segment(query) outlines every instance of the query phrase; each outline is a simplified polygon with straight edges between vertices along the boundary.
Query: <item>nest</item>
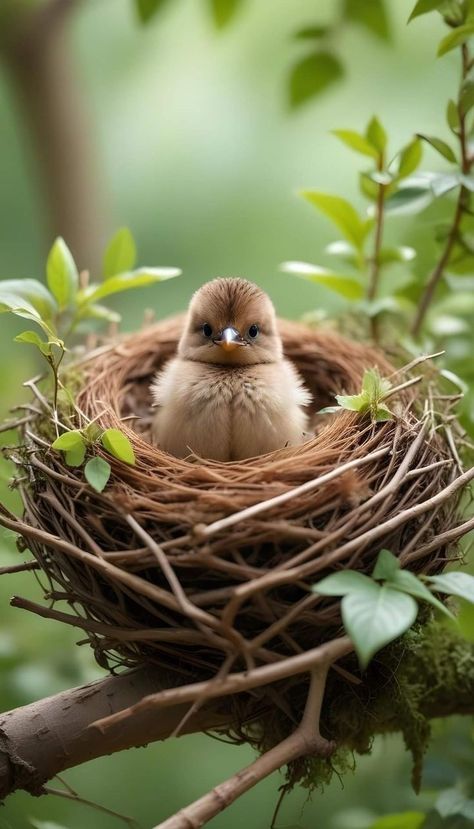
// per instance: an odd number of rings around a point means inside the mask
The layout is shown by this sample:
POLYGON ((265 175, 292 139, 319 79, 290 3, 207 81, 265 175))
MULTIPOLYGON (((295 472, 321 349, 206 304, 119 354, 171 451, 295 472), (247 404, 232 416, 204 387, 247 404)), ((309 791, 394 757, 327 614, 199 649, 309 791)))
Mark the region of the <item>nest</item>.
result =
MULTIPOLYGON (((67 467, 45 437, 48 401, 32 386, 40 398, 29 414, 16 460, 29 475, 29 484, 20 484, 26 512, 20 530, 50 585, 44 591, 52 606, 29 608, 83 629, 99 663, 110 668, 148 664, 159 665, 169 685, 176 686, 281 662, 341 635, 339 601, 312 593, 311 585, 330 572, 347 567, 370 573, 380 549, 389 548, 413 572, 434 573, 443 568, 462 529, 455 526, 463 478, 448 421, 433 413, 452 404, 426 384, 401 391, 395 403, 397 418, 380 424, 351 412, 315 417, 316 437, 302 445, 241 462, 221 463, 192 457, 181 461, 162 452, 148 441, 150 414, 149 384, 154 374, 175 351, 182 318, 173 318, 97 350, 75 368, 79 390, 73 424, 78 428, 95 419, 102 428, 117 427, 126 433, 134 447, 138 463, 130 467, 103 454, 112 464, 112 482, 101 495, 85 484, 82 471, 67 467), (60 602, 68 604, 67 613, 57 607, 60 602)), ((317 331, 295 323, 279 321, 285 354, 297 367, 314 396, 314 411, 334 402, 334 394, 359 392, 364 370, 377 365, 385 377, 396 371, 382 354, 327 330, 317 331)), ((271 712, 273 731, 286 732, 302 711, 307 680, 298 673, 237 698, 234 733, 271 712)), ((341 662, 334 682, 356 681, 357 664, 351 655, 341 662)), ((249 737, 245 738, 268 744, 268 736, 249 737)), ((424 374, 435 371, 425 362, 424 374)))

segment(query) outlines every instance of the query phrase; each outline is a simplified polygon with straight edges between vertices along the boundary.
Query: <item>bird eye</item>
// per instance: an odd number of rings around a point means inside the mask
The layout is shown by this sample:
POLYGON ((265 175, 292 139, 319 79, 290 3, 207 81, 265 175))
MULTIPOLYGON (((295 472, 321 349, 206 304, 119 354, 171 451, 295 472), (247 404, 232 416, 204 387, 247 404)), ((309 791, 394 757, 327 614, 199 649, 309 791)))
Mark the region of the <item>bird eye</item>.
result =
POLYGON ((257 324, 253 324, 249 327, 248 331, 248 335, 251 339, 255 339, 258 335, 259 331, 259 328, 257 324))
POLYGON ((202 331, 205 337, 210 338, 212 335, 213 331, 211 326, 207 323, 206 323, 202 325, 202 331))

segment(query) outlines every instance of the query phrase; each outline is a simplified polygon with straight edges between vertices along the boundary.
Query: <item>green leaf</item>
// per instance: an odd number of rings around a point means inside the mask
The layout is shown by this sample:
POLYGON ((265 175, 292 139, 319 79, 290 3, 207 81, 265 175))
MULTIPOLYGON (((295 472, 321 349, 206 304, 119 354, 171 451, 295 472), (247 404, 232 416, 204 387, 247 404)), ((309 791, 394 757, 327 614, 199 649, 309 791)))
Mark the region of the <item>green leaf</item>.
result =
POLYGON ((467 573, 455 572, 448 572, 439 575, 426 577, 433 590, 437 592, 460 597, 474 604, 474 576, 467 573))
POLYGON ((104 254, 103 271, 105 280, 116 275, 132 269, 136 260, 136 246, 131 232, 126 226, 117 231, 109 243, 104 254))
POLYGON ((357 267, 359 260, 357 253, 353 245, 345 240, 338 240, 328 244, 324 249, 327 254, 336 256, 354 266, 357 267))
POLYGON ((32 308, 37 314, 41 318, 49 323, 58 310, 56 301, 44 284, 34 279, 20 279, 16 280, 4 280, 0 281, 0 303, 3 303, 3 295, 8 303, 8 298, 16 305, 23 305, 27 308, 32 308))
POLYGON ((79 277, 76 265, 69 249, 64 240, 59 236, 55 241, 49 253, 46 266, 47 282, 49 289, 57 301, 61 311, 74 301, 79 287, 79 277))
POLYGON ((467 115, 468 113, 474 105, 474 80, 471 78, 467 78, 462 85, 460 94, 459 105, 460 111, 463 116, 467 115))
POLYGON ((449 617, 453 619, 453 615, 445 605, 437 599, 419 578, 414 574, 407 570, 397 570, 388 580, 389 586, 402 591, 430 604, 449 617))
POLYGON ((387 142, 387 135, 382 125, 377 117, 373 116, 367 127, 366 133, 366 137, 369 142, 376 150, 379 155, 383 154, 386 148, 387 142))
POLYGON ((91 459, 85 464, 84 472, 86 479, 93 489, 94 489, 98 492, 102 492, 106 485, 110 477, 111 471, 111 465, 100 457, 97 456, 91 459))
POLYGON ((370 405, 370 400, 366 392, 361 392, 360 394, 354 395, 336 395, 336 399, 340 407, 348 410, 363 413, 369 411, 370 405))
POLYGON ((343 11, 346 18, 360 24, 371 33, 384 40, 390 40, 390 29, 388 16, 384 0, 353 0, 344 0, 343 11))
POLYGON ((77 445, 65 451, 65 461, 68 466, 73 467, 77 467, 81 466, 84 460, 86 452, 86 447, 85 443, 78 443, 77 445))
POLYGON ((378 580, 390 580, 400 569, 400 563, 397 557, 392 554, 388 549, 382 549, 378 555, 374 569, 372 573, 372 578, 378 580))
POLYGON ((52 444, 52 448, 58 451, 66 451, 74 449, 79 445, 85 445, 85 441, 82 433, 78 430, 73 430, 71 431, 65 432, 57 438, 52 444))
POLYGON ((344 198, 312 190, 304 190, 300 193, 307 201, 322 212, 339 228, 346 238, 360 251, 364 241, 373 224, 372 220, 363 221, 358 214, 352 205, 344 198))
POLYGON ((421 211, 433 201, 434 195, 431 190, 424 187, 407 186, 400 189, 396 192, 388 197, 385 202, 385 213, 400 214, 416 213, 421 211))
POLYGON ((450 191, 458 187, 461 183, 459 174, 454 173, 452 174, 438 174, 432 177, 430 186, 434 196, 438 198, 450 191))
POLYGON ((336 273, 327 269, 305 262, 289 261, 281 264, 280 269, 284 272, 297 276, 311 282, 322 285, 349 300, 357 300, 362 298, 364 292, 361 284, 352 276, 336 273))
POLYGON ((135 464, 135 456, 133 448, 128 438, 118 429, 111 428, 104 431, 101 437, 102 444, 109 453, 118 459, 128 464, 135 464))
POLYGON ((437 52, 438 56, 442 56, 448 52, 461 45, 474 35, 474 23, 471 22, 464 25, 457 27, 441 40, 437 52))
POLYGON ((41 339, 37 332, 28 330, 21 333, 14 338, 14 341, 34 345, 40 350, 43 355, 48 356, 52 354, 52 343, 41 339))
POLYGON ((353 130, 338 129, 332 130, 332 134, 339 138, 343 143, 361 154, 374 158, 378 157, 377 149, 364 136, 353 130))
POLYGON ((301 40, 317 40, 326 36, 331 29, 327 26, 308 26, 310 27, 305 27, 299 30, 295 33, 295 38, 301 40))
POLYGON ((297 63, 291 70, 289 85, 289 98, 291 107, 296 108, 319 95, 341 78, 345 72, 341 63, 332 53, 320 51, 307 56, 297 63))
POLYGON ((108 322, 118 323, 122 320, 121 314, 100 304, 90 304, 81 309, 80 318, 88 318, 102 320, 108 322))
POLYGON ((140 19, 142 23, 148 23, 160 10, 168 0, 135 0, 135 5, 140 19))
POLYGON ((320 415, 321 414, 329 414, 340 413, 343 409, 339 406, 326 406, 328 407, 324 407, 316 412, 316 414, 320 415))
POLYGON ((445 0, 418 0, 409 17, 407 22, 410 22, 417 17, 428 13, 437 9, 442 6, 445 2, 445 0))
POLYGON ((444 141, 436 137, 423 134, 417 132, 417 137, 423 140, 429 144, 440 154, 447 160, 451 163, 457 163, 457 159, 451 147, 444 141))
POLYGON ((474 822, 474 800, 467 797, 463 792, 458 789, 453 787, 445 790, 440 793, 436 801, 435 807, 439 814, 444 818, 454 815, 461 815, 474 822))
POLYGON ((463 394, 467 394, 469 390, 469 387, 467 383, 455 373, 453 371, 446 369, 441 369, 439 373, 443 377, 453 384, 463 394))
POLYGON ((418 138, 414 138, 410 143, 403 148, 400 154, 398 166, 398 178, 404 178, 414 172, 418 167, 422 159, 422 143, 418 138))
POLYGON ((373 413, 373 419, 376 422, 384 422, 393 419, 395 415, 391 411, 385 404, 380 404, 375 407, 373 413))
POLYGON ((344 596, 352 592, 363 591, 370 589, 370 585, 373 584, 372 580, 367 576, 357 571, 349 570, 341 570, 341 571, 331 574, 312 586, 312 592, 322 595, 333 596, 344 596))
POLYGON ((32 826, 36 829, 68 829, 63 824, 59 824, 55 822, 49 821, 44 821, 30 818, 30 822, 32 826))
POLYGON ((387 815, 379 819, 368 828, 370 829, 420 829, 425 821, 426 817, 426 813, 410 811, 396 814, 387 815))
POLYGON ((362 668, 366 667, 375 653, 383 647, 403 634, 415 621, 418 610, 416 601, 410 596, 387 586, 381 586, 370 580, 365 590, 348 593, 342 600, 341 607, 342 617, 345 629, 353 643, 362 668))
POLYGON ((399 262, 404 263, 413 261, 416 257, 416 251, 414 248, 407 246, 399 246, 397 247, 383 248, 380 253, 379 260, 381 264, 389 264, 399 262))
POLYGON ((375 202, 378 197, 379 193, 379 186, 374 182, 370 172, 364 171, 359 171, 359 185, 361 193, 367 198, 375 202))
POLYGON ((131 272, 117 275, 106 280, 100 285, 91 285, 81 298, 81 302, 90 303, 96 303, 96 301, 110 295, 122 292, 127 290, 145 286, 167 280, 177 276, 181 273, 179 268, 141 268, 131 272))
POLYGON ((385 186, 390 185, 393 181, 393 176, 386 171, 382 171, 376 170, 375 171, 371 171, 366 174, 372 179, 370 180, 374 181, 377 185, 381 184, 385 186))
POLYGON ((446 118, 448 125, 454 134, 458 135, 460 127, 460 119, 457 104, 451 99, 450 99, 447 106, 446 113, 446 118))
POLYGON ((367 369, 364 372, 362 384, 362 389, 368 396, 370 400, 376 402, 383 399, 391 388, 391 382, 381 376, 377 368, 367 369))
POLYGON ((242 4, 241 0, 209 0, 212 15, 214 23, 217 28, 221 29, 228 25, 234 17, 242 4))

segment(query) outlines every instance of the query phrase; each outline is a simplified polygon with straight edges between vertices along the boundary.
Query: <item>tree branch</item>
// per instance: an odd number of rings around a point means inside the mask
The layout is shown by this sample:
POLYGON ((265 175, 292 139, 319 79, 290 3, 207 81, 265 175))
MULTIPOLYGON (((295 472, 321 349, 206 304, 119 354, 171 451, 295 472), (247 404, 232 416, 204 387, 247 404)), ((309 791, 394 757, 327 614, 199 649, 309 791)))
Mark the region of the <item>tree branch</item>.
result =
POLYGON ((275 771, 300 757, 308 755, 329 756, 336 748, 335 744, 323 739, 319 732, 319 721, 329 662, 312 671, 309 690, 303 718, 297 729, 287 738, 259 757, 252 763, 170 818, 159 824, 155 829, 198 829, 229 806, 239 797, 275 771))
MULTIPOLYGON (((450 230, 440 257, 429 277, 420 300, 412 327, 411 333, 415 337, 419 336, 427 313, 433 300, 438 285, 450 261, 452 253, 460 232, 461 223, 465 212, 469 205, 470 192, 463 184, 460 189, 450 230)), ((462 109, 460 100, 458 100, 458 108, 460 128, 459 133, 459 140, 461 156, 461 172, 467 176, 470 172, 473 160, 468 150, 468 146, 466 126, 466 115, 462 109)), ((460 91, 461 96, 462 85, 468 74, 470 66, 470 58, 467 44, 463 42, 461 46, 462 64, 460 91)))
MULTIPOLYGON (((63 771, 102 756, 167 738, 181 725, 189 709, 189 702, 181 702, 162 710, 146 706, 130 714, 130 710, 148 696, 155 694, 167 686, 167 677, 157 668, 143 668, 129 673, 111 677, 70 690, 0 715, 0 801, 16 790, 23 789, 35 795, 43 794, 46 782, 63 771), (128 709, 129 716, 107 728, 105 734, 90 726, 99 720, 128 709)), ((421 696, 420 714, 429 718, 474 714, 474 670, 464 675, 463 682, 458 681, 460 654, 451 646, 442 656, 446 663, 443 677, 453 674, 455 686, 439 683, 439 678, 425 671, 420 672, 419 680, 426 687, 421 696)), ((206 701, 200 709, 187 719, 181 734, 232 728, 231 708, 224 699, 206 701)), ((401 724, 397 722, 395 708, 389 707, 372 720, 374 733, 385 733, 400 730, 401 724)), ((474 663, 474 648, 465 643, 464 663, 474 663)), ((408 650, 404 659, 416 660, 416 656, 408 650)))
MULTIPOLYGON (((167 738, 181 722, 188 709, 186 704, 172 706, 162 713, 139 714, 116 728, 109 729, 106 736, 89 726, 96 720, 129 707, 147 695, 156 692, 163 687, 166 678, 157 669, 142 669, 102 680, 69 690, 0 715, 0 801, 16 790, 23 789, 36 796, 44 793, 44 784, 62 771, 99 757, 167 738)), ((184 733, 200 732, 229 724, 230 715, 222 704, 203 708, 186 722, 184 733)))
POLYGON ((72 60, 72 46, 68 38, 68 28, 71 11, 77 4, 76 0, 51 0, 37 8, 29 8, 20 3, 9 10, 0 39, 0 57, 4 58, 24 118, 37 160, 46 204, 49 226, 46 230, 50 238, 60 234, 65 237, 80 267, 98 267, 103 240, 103 214, 101 193, 99 187, 100 177, 95 160, 94 141, 72 60))

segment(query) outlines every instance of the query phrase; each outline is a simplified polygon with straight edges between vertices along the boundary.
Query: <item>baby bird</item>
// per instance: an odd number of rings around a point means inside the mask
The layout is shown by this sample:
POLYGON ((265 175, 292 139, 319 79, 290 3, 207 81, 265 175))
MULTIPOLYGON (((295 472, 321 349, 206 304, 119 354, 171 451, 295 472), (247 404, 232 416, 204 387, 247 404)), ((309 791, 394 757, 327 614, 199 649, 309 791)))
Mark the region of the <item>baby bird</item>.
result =
POLYGON ((219 278, 205 284, 192 297, 177 354, 156 377, 151 387, 154 402, 158 409, 152 428, 153 439, 160 448, 182 459, 192 453, 201 457, 221 461, 235 461, 263 454, 288 445, 303 443, 307 417, 303 408, 310 403, 311 397, 293 365, 283 357, 282 343, 277 330, 274 308, 268 296, 251 282, 238 278, 219 278))

